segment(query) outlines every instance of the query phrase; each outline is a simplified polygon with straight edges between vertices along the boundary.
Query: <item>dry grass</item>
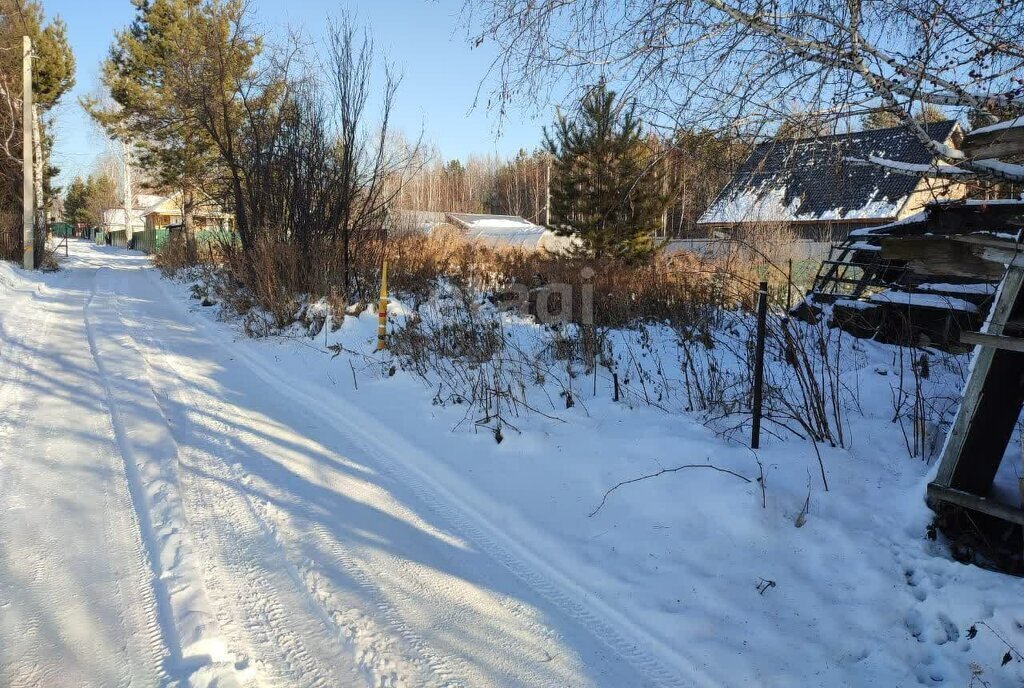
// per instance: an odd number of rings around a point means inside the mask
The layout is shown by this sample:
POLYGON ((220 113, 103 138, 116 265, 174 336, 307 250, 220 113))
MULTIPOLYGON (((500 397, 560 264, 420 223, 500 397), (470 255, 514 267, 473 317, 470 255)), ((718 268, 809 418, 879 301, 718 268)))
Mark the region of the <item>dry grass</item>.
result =
MULTIPOLYGON (((561 284, 569 287, 573 296, 572 313, 566 320, 585 322, 588 316, 584 312, 592 295, 593 324, 599 327, 628 327, 644 321, 693 322, 707 318, 709 307, 735 300, 723 286, 727 281, 721 266, 700 261, 689 255, 657 256, 647 263, 638 265, 614 260, 597 260, 516 249, 498 249, 466 242, 451 233, 408 235, 391 242, 388 253, 390 285, 395 292, 411 299, 413 307, 427 300, 441 277, 461 288, 499 298, 517 288, 533 291, 561 284)), ((559 313, 558 298, 548 304, 551 314, 559 313)))
MULTIPOLYGON (((701 260, 690 254, 658 255, 644 265, 562 256, 469 244, 453 233, 409 234, 392 240, 387 247, 390 292, 403 300, 411 313, 390 330, 390 348, 401 364, 437 387, 436 404, 465 404, 467 420, 494 432, 498 440, 520 414, 582 403, 581 380, 587 378, 593 395, 600 377, 617 400, 703 414, 722 431, 736 431, 749 425, 754 301, 758 280, 768 279, 777 295, 785 293, 784 251, 793 238, 775 230, 749 242, 735 242, 713 259, 701 260), (555 314, 565 299, 565 317, 534 330, 533 342, 512 336, 500 314, 512 292, 523 315, 537 317, 542 295, 557 294, 547 305, 555 314), (651 341, 652 330, 666 327, 674 331, 679 348, 667 352, 651 341), (542 404, 535 404, 528 389, 543 390, 542 404)), ((769 428, 832 444, 844 444, 839 339, 822 324, 808 328, 790 323, 779 299, 774 299, 768 326, 768 357, 785 365, 773 366, 766 381, 766 419, 769 428)), ((318 283, 302 269, 300 257, 290 246, 264 241, 244 253, 236 245, 213 247, 202 255, 206 294, 242 316, 248 334, 265 337, 303 319, 303 304, 325 297, 335 324, 352 309, 337 285, 312 294, 308 285, 318 283)), ((155 259, 160 268, 170 272, 184 263, 184 247, 169 244, 155 259)), ((356 256, 355 268, 367 284, 379 284, 379 259, 356 256)))

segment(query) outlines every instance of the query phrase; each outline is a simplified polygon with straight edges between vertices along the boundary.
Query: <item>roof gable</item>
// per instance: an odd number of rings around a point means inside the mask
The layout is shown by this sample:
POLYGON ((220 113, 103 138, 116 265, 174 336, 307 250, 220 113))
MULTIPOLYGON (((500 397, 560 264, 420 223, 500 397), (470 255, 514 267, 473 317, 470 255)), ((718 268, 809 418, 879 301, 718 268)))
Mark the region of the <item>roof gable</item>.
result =
MULTIPOLYGON (((770 141, 758 145, 698 222, 704 224, 756 222, 772 222, 885 220, 895 218, 918 185, 920 178, 874 166, 845 162, 846 157, 865 158, 872 156, 916 164, 930 164, 933 158, 931 151, 903 126, 814 138, 770 141)), ((956 128, 955 120, 924 124, 931 138, 943 142, 949 140, 956 128)))

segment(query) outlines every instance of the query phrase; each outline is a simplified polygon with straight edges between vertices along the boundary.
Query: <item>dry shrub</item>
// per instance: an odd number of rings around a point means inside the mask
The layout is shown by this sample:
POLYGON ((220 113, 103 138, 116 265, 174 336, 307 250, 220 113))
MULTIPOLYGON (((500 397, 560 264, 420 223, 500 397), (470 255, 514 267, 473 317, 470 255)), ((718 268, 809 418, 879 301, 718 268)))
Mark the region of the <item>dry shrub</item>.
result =
POLYGON ((19 212, 0 208, 0 259, 20 262, 22 258, 22 219, 19 212))
POLYGON ((172 277, 182 270, 190 266, 192 262, 189 258, 185 242, 179 239, 168 240, 152 257, 152 261, 165 277, 172 277))
MULTIPOLYGON (((413 308, 427 300, 441 278, 458 286, 499 298, 517 284, 534 291, 554 285, 571 286, 574 301, 569 320, 586 322, 584 297, 593 294, 593 324, 599 327, 628 327, 647 321, 691 324, 707 320, 713 308, 722 304, 724 275, 717 266, 704 263, 689 255, 657 256, 647 263, 633 264, 613 259, 598 260, 510 248, 495 248, 462 240, 455 232, 443 231, 428 235, 410 234, 390 242, 388 254, 390 285, 394 291, 412 300, 413 308)), ((558 313, 557 303, 549 304, 554 315, 558 313)))
POLYGON ((428 299, 436 288, 438 279, 442 278, 471 286, 484 286, 479 284, 470 284, 474 276, 494 265, 493 252, 479 245, 465 242, 455 228, 443 228, 428 235, 419 233, 407 233, 389 242, 387 256, 389 263, 389 285, 392 290, 410 299, 414 308, 428 299))
MULTIPOLYGON (((578 377, 585 373, 595 394, 599 376, 619 401, 703 413, 724 432, 749 425, 753 324, 750 314, 758 282, 772 265, 769 253, 740 245, 725 255, 703 261, 689 254, 660 255, 643 264, 593 260, 513 249, 497 249, 464 241, 450 230, 428 234, 406 234, 388 243, 390 291, 411 306, 411 314, 392 328, 389 347, 403 364, 438 387, 435 403, 465 404, 467 418, 500 434, 522 411, 537 411, 527 391, 530 384, 546 388, 541 399, 553 408, 581 403, 578 377), (539 295, 556 284, 571 287, 572 303, 565 322, 549 324, 525 338, 511 336, 500 314, 513 284, 529 294, 525 311, 535 316, 539 295), (677 334, 678 351, 660 351, 650 332, 667 326, 677 334), (587 318, 586 299, 592 299, 593 322, 587 318)), ((820 324, 814 328, 789 322, 776 299, 769 320, 765 410, 768 427, 836 445, 844 442, 838 341, 820 324)), ((199 256, 210 266, 205 278, 209 293, 244 317, 245 330, 252 336, 272 335, 302 318, 304 304, 325 296, 338 323, 348 305, 339 286, 314 294, 309 286, 324 282, 309 274, 295 248, 264 236, 244 253, 237 245, 221 245, 199 256)), ((379 255, 355 254, 355 268, 366 283, 379 284, 379 255)), ((157 256, 158 265, 175 265, 182 255, 172 246, 157 256)), ((783 247, 786 237, 776 234, 763 245, 783 247)))
POLYGON ((750 426, 754 331, 753 308, 759 280, 775 283, 767 335, 770 365, 765 380, 765 418, 769 428, 837 446, 845 443, 840 335, 824 327, 791 323, 781 300, 786 286, 779 267, 791 248, 793 235, 767 226, 760 235, 747 235, 756 245, 735 241, 728 251, 704 262, 689 254, 657 256, 644 265, 592 260, 467 244, 448 234, 433 236, 411 235, 392 242, 389 259, 393 290, 413 298, 415 314, 393 333, 393 350, 419 373, 438 382, 448 394, 482 410, 490 402, 485 418, 497 418, 494 397, 508 400, 507 412, 527 403, 526 393, 512 381, 528 379, 560 384, 567 406, 573 402, 572 380, 580 371, 590 375, 603 367, 624 400, 666 408, 665 404, 703 413, 722 432, 734 432, 750 426), (500 318, 479 304, 488 300, 501 304, 500 294, 514 284, 525 285, 533 295, 553 284, 569 285, 574 299, 570 324, 556 324, 537 331, 546 344, 529 352, 517 349, 519 344, 501 337, 500 318), (670 326, 678 336, 678 361, 661 360, 658 346, 651 341, 651 326, 670 326), (587 325, 581 309, 583 289, 592 287, 593 323, 587 325))
POLYGON ((301 275, 298 252, 293 246, 267 238, 259 238, 246 252, 233 245, 220 245, 223 252, 223 286, 219 296, 239 313, 248 314, 255 305, 262 313, 252 315, 269 325, 269 331, 279 330, 295 322, 303 293, 299 290, 301 275))

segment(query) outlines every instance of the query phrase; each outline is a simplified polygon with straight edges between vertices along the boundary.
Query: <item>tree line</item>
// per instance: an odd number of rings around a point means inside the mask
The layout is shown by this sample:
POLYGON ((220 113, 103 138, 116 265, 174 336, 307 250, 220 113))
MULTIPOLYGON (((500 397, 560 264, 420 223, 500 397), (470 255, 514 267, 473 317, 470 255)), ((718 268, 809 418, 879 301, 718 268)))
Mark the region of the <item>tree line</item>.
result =
MULTIPOLYGON (((83 104, 111 137, 125 142, 155 187, 181 192, 186 243, 194 256, 193 214, 201 196, 219 199, 234 212, 240 250, 256 256, 262 243, 288 248, 312 290, 339 285, 348 294, 367 286, 357 264, 372 265, 383 253, 390 213, 395 209, 479 212, 519 215, 580 239, 590 255, 642 258, 657 248, 659 237, 688 233, 756 141, 765 138, 757 123, 775 114, 777 137, 817 135, 833 130, 840 119, 823 108, 794 108, 792 102, 820 104, 809 98, 791 99, 785 117, 759 100, 776 92, 787 95, 819 74, 795 81, 789 73, 794 41, 805 40, 810 62, 821 64, 823 47, 785 32, 741 7, 705 0, 727 18, 723 26, 763 62, 736 64, 715 31, 694 40, 734 70, 746 67, 757 83, 742 93, 727 90, 721 74, 706 75, 719 91, 716 110, 692 73, 654 71, 643 75, 651 91, 629 87, 617 94, 599 73, 591 83, 578 83, 579 103, 556 115, 539 148, 504 161, 491 158, 445 161, 421 141, 407 141, 390 122, 402 77, 389 65, 378 71, 372 36, 345 15, 327 27, 324 50, 314 55, 295 42, 269 46, 254 24, 244 0, 151 0, 137 4, 135 20, 116 37, 101 74, 111 100, 91 99, 83 104), (667 126, 655 132, 643 123, 674 104, 667 126), (668 85, 685 85, 689 102, 672 103, 668 85)), ((917 97, 915 109, 879 95, 879 76, 869 71, 860 77, 870 88, 865 92, 843 91, 842 115, 849 121, 855 102, 866 126, 917 126, 943 114, 937 97, 917 97)), ((510 15, 535 20, 523 35, 544 55, 554 39, 547 9, 504 0, 477 3, 492 9, 495 23, 510 15)), ((527 60, 520 45, 506 45, 507 79, 522 88, 552 73, 553 64, 527 60)), ((662 58, 663 70, 679 68, 669 57, 695 64, 696 54, 645 46, 642 54, 662 58)), ((581 17, 604 13, 602 0, 581 0, 566 6, 581 17)), ((594 53, 594 70, 578 67, 573 76, 582 79, 614 56, 594 53)), ((707 29, 687 9, 681 31, 707 29)), ((638 40, 649 27, 650 15, 638 15, 633 26, 638 40)), ((989 104, 960 95, 981 114, 989 104)), ((828 66, 832 75, 857 67, 845 63, 828 66)), ((487 39, 503 41, 498 30, 487 39)))
MULTIPOLYGON (((261 243, 285 246, 297 257, 298 273, 309 276, 303 288, 320 291, 333 284, 352 294, 367 286, 356 264, 371 265, 382 253, 391 210, 482 212, 517 215, 582 238, 585 249, 597 255, 642 256, 655 248, 653 236, 672 214, 677 230, 689 228, 736 165, 735 146, 707 133, 682 134, 666 141, 646 131, 630 113, 634 106, 603 86, 587 93, 571 118, 560 114, 539 148, 504 161, 489 157, 445 162, 421 141, 407 141, 392 127, 391 116, 401 79, 392 66, 384 65, 382 83, 371 83, 377 61, 371 35, 346 16, 328 25, 323 54, 311 55, 297 44, 267 45, 252 21, 249 5, 239 0, 152 0, 137 5, 135 20, 117 35, 100 73, 110 99, 88 98, 82 103, 109 136, 126 144, 134 161, 155 189, 180 192, 185 240, 190 256, 195 257, 194 212, 200 198, 212 196, 234 212, 240 251, 257 256, 261 243)), ((88 179, 75 186, 76 195, 90 192, 88 179)))

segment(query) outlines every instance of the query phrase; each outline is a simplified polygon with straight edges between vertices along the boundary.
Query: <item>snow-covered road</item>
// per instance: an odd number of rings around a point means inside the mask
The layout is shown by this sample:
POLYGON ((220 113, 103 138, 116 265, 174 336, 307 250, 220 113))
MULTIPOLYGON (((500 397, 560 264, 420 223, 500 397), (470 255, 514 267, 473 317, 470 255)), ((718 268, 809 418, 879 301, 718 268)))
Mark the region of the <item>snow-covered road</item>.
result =
POLYGON ((596 598, 586 597, 515 531, 515 537, 479 514, 425 467, 421 451, 339 395, 332 395, 237 347, 207 322, 193 317, 142 256, 72 241, 72 255, 53 276, 0 272, 0 605, 0 687, 197 685, 320 686, 488 686, 685 685, 700 679, 657 639, 596 598))

